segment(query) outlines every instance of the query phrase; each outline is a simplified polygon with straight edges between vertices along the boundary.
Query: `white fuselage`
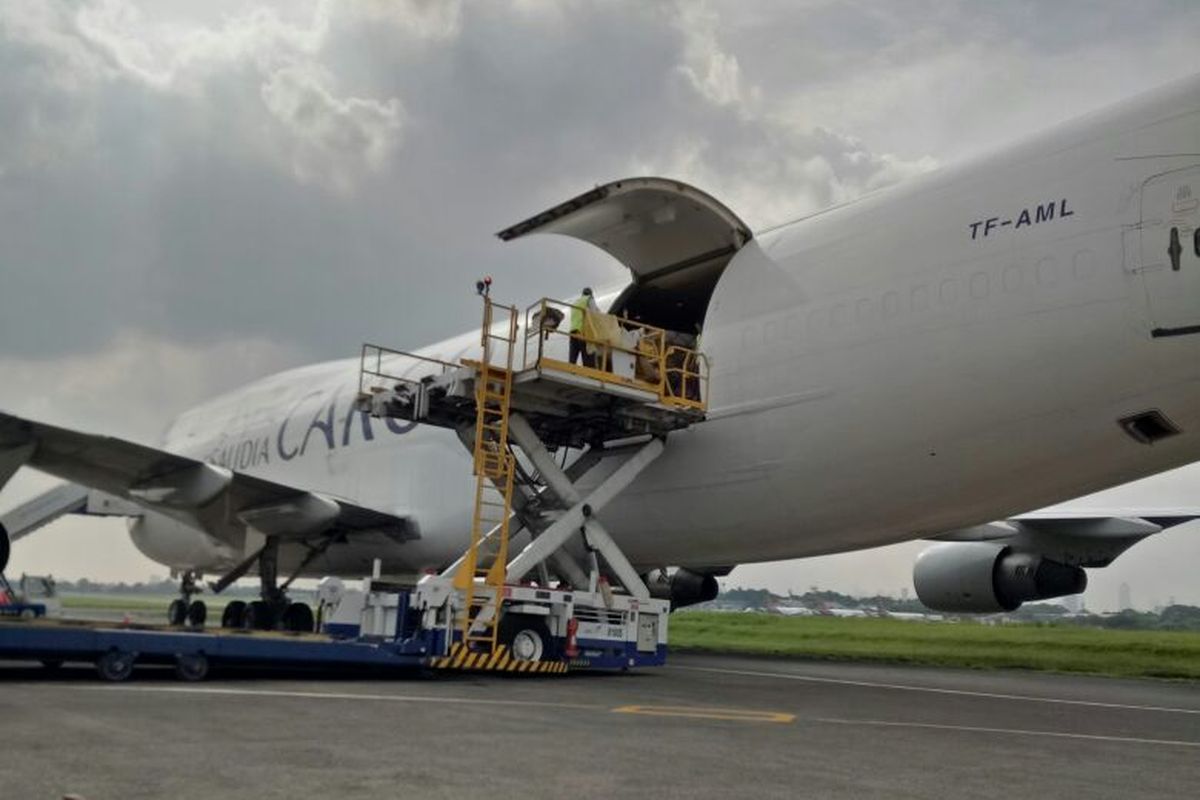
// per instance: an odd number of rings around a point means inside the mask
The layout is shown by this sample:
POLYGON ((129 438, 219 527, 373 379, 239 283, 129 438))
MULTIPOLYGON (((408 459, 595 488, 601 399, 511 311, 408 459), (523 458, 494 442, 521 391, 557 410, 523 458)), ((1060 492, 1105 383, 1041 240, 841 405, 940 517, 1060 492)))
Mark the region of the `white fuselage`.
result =
MULTIPOLYGON (((606 526, 637 565, 721 566, 871 547, 998 519, 1200 459, 1200 334, 1151 336, 1152 330, 1200 325, 1200 251, 1188 173, 1200 160, 1200 80, 1190 80, 1069 124, 997 155, 935 174, 759 235, 734 257, 719 280, 707 312, 702 346, 712 362, 709 420, 670 437, 664 455, 602 514, 606 526), (1184 433, 1147 446, 1130 438, 1116 420, 1150 409, 1158 409, 1184 433), (1184 232, 1178 270, 1168 252, 1171 226, 1184 232)), ((452 431, 364 418, 350 408, 357 389, 357 358, 283 372, 182 415, 167 435, 168 449, 413 519, 421 538, 406 543, 370 542, 333 551, 311 571, 361 571, 375 555, 394 568, 442 566, 462 551, 468 537, 471 495, 470 459, 452 431)), ((211 570, 230 563, 230 553, 180 556, 181 535, 146 525, 134 539, 148 555, 170 565, 211 570)), ((421 351, 451 360, 470 350, 479 334, 472 332, 421 351)))

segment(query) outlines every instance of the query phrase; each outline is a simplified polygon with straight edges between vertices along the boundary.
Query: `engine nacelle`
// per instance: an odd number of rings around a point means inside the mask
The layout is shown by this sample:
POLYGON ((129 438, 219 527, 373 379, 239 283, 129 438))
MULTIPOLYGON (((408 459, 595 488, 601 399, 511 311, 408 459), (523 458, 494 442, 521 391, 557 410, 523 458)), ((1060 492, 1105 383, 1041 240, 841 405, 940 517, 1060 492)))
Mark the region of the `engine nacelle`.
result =
POLYGON ((719 584, 713 575, 697 573, 687 569, 679 568, 669 575, 663 570, 655 570, 645 577, 647 586, 652 596, 659 599, 669 599, 673 610, 698 603, 715 599, 719 592, 719 584))
POLYGON ((0 525, 0 573, 2 573, 6 567, 10 558, 11 546, 8 532, 2 523, 0 525))
POLYGON ((947 542, 934 545, 918 555, 913 572, 914 589, 922 603, 932 609, 945 612, 990 613, 1013 611, 1026 601, 1041 600, 1081 593, 1087 586, 1087 576, 1082 568, 1052 561, 1034 553, 1015 551, 1010 546, 989 542, 947 542))
POLYGON ((129 518, 128 525, 131 541, 139 551, 149 558, 172 569, 194 569, 202 571, 215 571, 236 561, 233 553, 203 532, 200 528, 190 526, 163 514, 146 511, 142 516, 129 518))

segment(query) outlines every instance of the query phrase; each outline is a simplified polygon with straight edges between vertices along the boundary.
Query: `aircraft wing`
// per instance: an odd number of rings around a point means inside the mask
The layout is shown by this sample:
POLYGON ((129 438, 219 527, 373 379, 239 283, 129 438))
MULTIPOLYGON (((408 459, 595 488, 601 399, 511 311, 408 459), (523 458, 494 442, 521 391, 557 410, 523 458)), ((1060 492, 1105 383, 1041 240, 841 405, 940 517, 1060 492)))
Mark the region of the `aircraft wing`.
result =
POLYGON ((1084 509, 1079 511, 1056 508, 1022 515, 1005 520, 946 532, 930 538, 934 540, 963 542, 984 541, 1012 546, 1017 549, 1036 552, 1061 563, 1087 567, 1105 567, 1127 549, 1143 539, 1169 528, 1200 519, 1200 509, 1173 508, 1169 509, 1112 510, 1084 509))
MULTIPOLYGON (((399 541, 418 537, 407 518, 358 505, 345 500, 237 472, 187 457, 117 438, 92 434, 32 421, 0 412, 0 487, 23 464, 79 485, 200 525, 212 535, 228 541, 249 526, 264 534, 300 539, 325 534, 381 533, 399 541)), ((60 490, 64 503, 54 504, 55 509, 77 510, 79 487, 60 490)))

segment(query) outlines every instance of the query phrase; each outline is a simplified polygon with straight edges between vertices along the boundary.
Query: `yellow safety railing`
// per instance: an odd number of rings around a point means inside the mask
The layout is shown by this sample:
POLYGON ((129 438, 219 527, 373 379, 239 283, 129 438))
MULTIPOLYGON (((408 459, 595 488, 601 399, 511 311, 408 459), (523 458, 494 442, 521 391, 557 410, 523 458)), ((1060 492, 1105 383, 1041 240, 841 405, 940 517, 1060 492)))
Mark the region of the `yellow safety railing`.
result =
POLYGON ((570 322, 573 309, 570 303, 544 298, 526 308, 523 369, 547 367, 656 394, 660 402, 666 405, 703 411, 707 405, 708 369, 707 359, 695 349, 669 343, 672 334, 664 329, 618 315, 600 313, 596 324, 589 325, 586 320, 579 331, 570 331, 570 322), (605 337, 595 335, 596 328, 607 328, 605 337))
POLYGON ((672 346, 667 349, 664 359, 665 391, 664 402, 671 405, 692 408, 702 411, 706 408, 708 393, 708 367, 707 356, 696 350, 672 346))

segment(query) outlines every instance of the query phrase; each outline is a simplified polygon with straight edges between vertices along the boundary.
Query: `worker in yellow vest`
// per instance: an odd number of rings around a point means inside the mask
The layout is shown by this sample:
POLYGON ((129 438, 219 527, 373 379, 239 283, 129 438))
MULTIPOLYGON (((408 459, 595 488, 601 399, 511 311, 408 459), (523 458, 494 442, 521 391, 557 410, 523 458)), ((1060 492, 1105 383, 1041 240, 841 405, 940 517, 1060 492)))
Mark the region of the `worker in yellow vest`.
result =
POLYGON ((585 339, 581 338, 586 314, 590 311, 598 311, 591 287, 584 287, 581 296, 571 303, 569 331, 570 338, 569 349, 569 360, 573 365, 579 358, 583 366, 588 367, 594 366, 594 357, 587 352, 585 339))

